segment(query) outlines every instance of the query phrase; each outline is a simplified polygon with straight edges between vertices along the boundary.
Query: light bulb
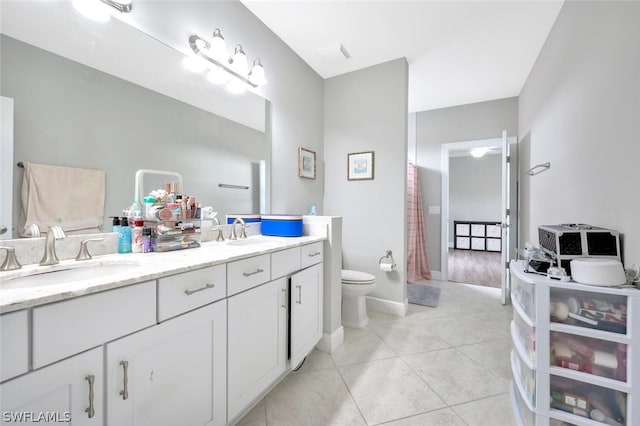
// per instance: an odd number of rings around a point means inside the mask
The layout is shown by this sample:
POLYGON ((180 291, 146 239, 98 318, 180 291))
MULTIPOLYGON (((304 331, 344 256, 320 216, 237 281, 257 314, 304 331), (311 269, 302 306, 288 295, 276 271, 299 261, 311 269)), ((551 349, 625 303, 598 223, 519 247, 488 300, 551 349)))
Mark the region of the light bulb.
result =
POLYGON ((481 148, 474 148, 470 150, 470 154, 475 158, 480 158, 484 156, 488 151, 488 148, 484 147, 479 147, 481 148))
POLYGON ((254 84, 261 86, 267 83, 265 76, 264 69, 261 63, 260 59, 256 59, 253 64, 252 70, 249 75, 249 80, 254 84))
POLYGON ((92 20, 100 22, 105 22, 110 20, 111 14, 112 9, 106 4, 99 0, 73 0, 72 3, 75 9, 79 12, 84 16, 92 20))
POLYGON ((228 63, 228 56, 226 48, 226 44, 220 31, 217 27, 213 32, 213 36, 209 50, 209 53, 212 58, 221 63, 228 63))
POLYGON ((249 72, 247 60, 246 56, 243 50, 242 51, 242 46, 238 44, 235 49, 235 51, 232 62, 232 69, 237 73, 242 76, 246 76, 249 72))
POLYGON ((193 55, 191 55, 184 58, 183 64, 187 70, 194 72, 199 73, 205 70, 208 66, 207 62, 203 58, 193 55))
POLYGON ((243 93, 248 89, 247 84, 240 80, 234 77, 230 79, 226 86, 230 93, 239 94, 243 93))
POLYGON ((229 80, 231 76, 229 73, 216 66, 212 67, 207 76, 207 79, 211 82, 218 85, 226 84, 229 80))

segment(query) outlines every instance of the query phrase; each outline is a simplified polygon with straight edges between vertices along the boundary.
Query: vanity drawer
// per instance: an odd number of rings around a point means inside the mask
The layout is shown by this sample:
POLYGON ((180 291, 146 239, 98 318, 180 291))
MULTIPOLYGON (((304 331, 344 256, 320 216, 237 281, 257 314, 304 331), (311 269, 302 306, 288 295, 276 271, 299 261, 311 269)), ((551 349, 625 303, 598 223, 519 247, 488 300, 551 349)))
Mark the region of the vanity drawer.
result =
POLYGON ((27 310, 19 311, 0 315, 0 381, 4 381, 28 371, 28 339, 29 335, 27 310))
POLYGON ((160 322, 183 313, 208 304, 226 297, 226 265, 222 264, 158 279, 158 321, 160 322))
POLYGON ((305 268, 312 265, 319 263, 323 261, 323 242, 318 242, 316 243, 309 244, 301 247, 301 268, 305 268))
POLYGON ((156 285, 155 280, 134 285, 33 308, 33 368, 36 369, 66 357, 70 356, 133 332, 152 325, 156 324, 156 285))
POLYGON ((246 290, 269 281, 271 276, 270 266, 271 262, 270 257, 270 253, 233 262, 227 263, 227 295, 230 296, 246 290))
POLYGON ((301 269, 301 247, 295 247, 293 248, 271 253, 271 279, 273 280, 297 271, 301 269))

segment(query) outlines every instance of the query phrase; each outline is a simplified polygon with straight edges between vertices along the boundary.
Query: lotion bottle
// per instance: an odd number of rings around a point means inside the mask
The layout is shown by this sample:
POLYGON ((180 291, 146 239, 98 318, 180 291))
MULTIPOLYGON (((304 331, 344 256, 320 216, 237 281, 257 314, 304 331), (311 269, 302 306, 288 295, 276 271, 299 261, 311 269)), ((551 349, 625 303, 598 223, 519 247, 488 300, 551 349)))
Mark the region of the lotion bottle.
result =
POLYGON ((131 251, 134 253, 143 253, 143 240, 142 242, 143 234, 143 224, 144 224, 142 219, 138 217, 134 222, 134 226, 131 231, 131 244, 132 242, 131 251))
POLYGON ((124 254, 127 253, 131 253, 132 248, 131 247, 131 229, 129 226, 127 217, 122 217, 121 221, 121 225, 118 231, 119 235, 118 244, 118 253, 124 254))

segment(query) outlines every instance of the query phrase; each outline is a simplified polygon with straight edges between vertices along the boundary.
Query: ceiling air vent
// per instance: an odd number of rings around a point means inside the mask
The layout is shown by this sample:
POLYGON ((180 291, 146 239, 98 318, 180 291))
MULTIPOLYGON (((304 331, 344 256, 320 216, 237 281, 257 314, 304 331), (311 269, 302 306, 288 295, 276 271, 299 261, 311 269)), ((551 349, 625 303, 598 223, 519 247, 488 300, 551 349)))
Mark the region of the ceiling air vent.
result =
POLYGON ((344 46, 340 43, 334 43, 334 44, 318 49, 318 51, 322 58, 324 62, 329 63, 338 63, 350 58, 351 56, 344 46))

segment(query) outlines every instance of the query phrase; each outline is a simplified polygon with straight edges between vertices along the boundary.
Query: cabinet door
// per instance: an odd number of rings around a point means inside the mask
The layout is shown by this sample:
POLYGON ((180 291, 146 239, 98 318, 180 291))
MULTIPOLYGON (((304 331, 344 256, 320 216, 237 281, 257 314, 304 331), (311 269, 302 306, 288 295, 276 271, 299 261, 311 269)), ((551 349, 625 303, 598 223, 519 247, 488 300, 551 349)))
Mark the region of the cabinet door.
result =
POLYGON ((286 330, 287 308, 287 282, 284 277, 236 295, 228 299, 228 417, 231 421, 282 374, 286 370, 287 350, 286 330))
POLYGON ((124 426, 128 425, 143 426, 172 425, 225 425, 226 418, 226 301, 219 301, 118 340, 107 345, 107 401, 108 421, 110 425, 124 426))
POLYGON ((291 366, 295 368, 313 349, 322 337, 323 327, 323 269, 322 264, 318 264, 292 275, 291 281, 291 366))
POLYGON ((102 348, 99 347, 35 371, 0 385, 0 405, 2 409, 1 424, 53 424, 70 423, 74 425, 102 425, 104 417, 103 408, 103 361, 102 348))

